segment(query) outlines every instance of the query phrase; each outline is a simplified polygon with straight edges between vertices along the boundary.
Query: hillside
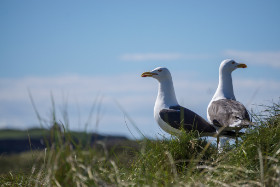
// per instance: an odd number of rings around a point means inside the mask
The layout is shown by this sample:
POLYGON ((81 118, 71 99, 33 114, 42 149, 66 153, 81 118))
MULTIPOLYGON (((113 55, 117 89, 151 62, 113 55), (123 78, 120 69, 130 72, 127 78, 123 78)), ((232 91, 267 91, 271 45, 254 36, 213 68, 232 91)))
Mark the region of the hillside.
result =
MULTIPOLYGON (((33 128, 25 130, 8 129, 4 129, 0 130, 0 154, 8 154, 34 150, 41 150, 45 148, 49 145, 49 146, 54 142, 57 135, 51 130, 43 128, 33 128)), ((81 143, 82 145, 91 144, 97 141, 114 142, 123 141, 128 139, 124 136, 102 135, 95 133, 90 133, 71 131, 64 134, 72 137, 73 141, 72 143, 81 143)), ((60 136, 64 136, 62 132, 58 131, 62 135, 60 136)), ((66 137, 61 137, 64 139, 66 137)))
POLYGON ((49 185, 50 186, 279 186, 280 182, 280 107, 279 103, 271 106, 267 107, 265 111, 258 114, 253 114, 253 116, 256 126, 246 131, 245 135, 239 138, 238 143, 233 142, 226 147, 222 153, 218 153, 215 142, 204 138, 200 138, 198 132, 192 132, 184 133, 179 137, 164 138, 156 140, 143 139, 136 141, 124 141, 125 143, 117 144, 110 146, 102 141, 99 141, 94 144, 87 144, 83 145, 82 141, 76 142, 73 134, 67 132, 62 135, 60 131, 54 131, 56 135, 52 144, 43 151, 30 151, 19 155, 1 156, 0 165, 5 167, 6 171, 11 171, 0 174, 0 184, 8 185, 37 186, 49 185))

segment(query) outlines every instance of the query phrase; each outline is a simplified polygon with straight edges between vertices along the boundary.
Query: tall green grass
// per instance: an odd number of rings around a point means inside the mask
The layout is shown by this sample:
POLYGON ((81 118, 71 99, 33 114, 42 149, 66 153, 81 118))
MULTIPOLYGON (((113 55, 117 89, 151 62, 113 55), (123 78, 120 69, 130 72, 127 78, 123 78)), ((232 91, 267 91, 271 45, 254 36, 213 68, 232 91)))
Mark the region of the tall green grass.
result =
MULTIPOLYGON (((31 172, 15 177, 10 177, 16 175, 11 173, 1 177, 0 182, 4 186, 7 184, 26 184, 30 186, 142 186, 258 186, 279 186, 280 182, 280 111, 280 107, 279 103, 275 103, 270 106, 266 107, 266 111, 253 116, 257 125, 253 128, 248 130, 241 138, 237 145, 231 143, 222 153, 218 153, 215 143, 206 138, 200 138, 196 132, 184 133, 179 137, 163 138, 155 140, 151 140, 144 138, 131 144, 108 148, 104 142, 99 142, 93 146, 92 145, 82 146, 80 142, 76 142, 71 136, 66 127, 59 130, 54 127, 53 134, 53 141, 43 154, 36 154, 43 159, 34 163, 31 172)), ((50 123, 65 126, 62 122, 58 122, 55 115, 50 123)))

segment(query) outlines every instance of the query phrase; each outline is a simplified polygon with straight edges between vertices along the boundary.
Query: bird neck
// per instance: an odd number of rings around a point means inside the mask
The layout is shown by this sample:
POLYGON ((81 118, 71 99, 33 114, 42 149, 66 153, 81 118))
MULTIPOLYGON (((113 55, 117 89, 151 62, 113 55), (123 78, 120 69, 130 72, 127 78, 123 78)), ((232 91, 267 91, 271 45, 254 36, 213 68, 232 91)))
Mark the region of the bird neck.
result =
POLYGON ((231 72, 224 72, 221 70, 220 69, 219 76, 219 82, 218 87, 214 96, 212 100, 227 99, 231 99, 235 100, 235 96, 234 95, 232 79, 231 72))
POLYGON ((173 84, 172 79, 171 80, 167 79, 168 80, 164 80, 159 83, 158 93, 156 102, 156 106, 160 107, 161 108, 167 108, 171 106, 178 105, 173 84))

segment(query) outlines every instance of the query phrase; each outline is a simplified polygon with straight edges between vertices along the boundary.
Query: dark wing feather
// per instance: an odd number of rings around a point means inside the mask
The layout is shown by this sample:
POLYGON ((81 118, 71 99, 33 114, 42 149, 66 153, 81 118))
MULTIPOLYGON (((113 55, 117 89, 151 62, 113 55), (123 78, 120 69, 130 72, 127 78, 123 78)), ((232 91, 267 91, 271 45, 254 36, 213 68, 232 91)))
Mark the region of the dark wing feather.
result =
POLYGON ((161 110, 159 114, 162 120, 164 121, 174 128, 179 129, 182 127, 187 131, 196 130, 198 130, 201 134, 202 132, 207 133, 211 133, 216 132, 216 129, 200 116, 192 111, 186 108, 179 106, 173 106, 169 108, 171 109, 165 109, 161 110))
POLYGON ((217 126, 224 126, 228 127, 230 125, 239 120, 250 122, 250 118, 249 114, 244 105, 237 101, 228 99, 220 99, 222 100, 213 101, 209 108, 208 107, 208 112, 210 119, 216 127, 217 126))

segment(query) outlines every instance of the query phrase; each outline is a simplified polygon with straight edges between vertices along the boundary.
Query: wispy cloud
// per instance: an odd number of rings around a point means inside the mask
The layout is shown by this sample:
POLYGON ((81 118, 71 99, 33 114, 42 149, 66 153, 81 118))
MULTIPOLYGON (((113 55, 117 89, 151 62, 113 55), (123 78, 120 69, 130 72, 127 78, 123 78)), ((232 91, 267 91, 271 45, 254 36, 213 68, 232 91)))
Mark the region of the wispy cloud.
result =
MULTIPOLYGON (((72 76, 46 77, 12 78, 0 79, 0 128, 13 126, 22 128, 37 123, 36 116, 32 108, 28 95, 27 88, 29 88, 37 105, 39 112, 48 120, 51 113, 50 91, 52 93, 56 101, 58 112, 63 108, 65 99, 68 98, 68 108, 70 120, 70 128, 75 129, 79 129, 79 120, 81 123, 81 130, 83 130, 83 125, 87 119, 91 107, 97 97, 102 98, 101 102, 102 114, 99 126, 99 132, 121 134, 129 135, 126 125, 124 115, 117 106, 113 100, 117 100, 130 116, 136 123, 141 131, 148 136, 153 136, 162 132, 156 124, 153 118, 153 108, 157 92, 157 82, 152 79, 139 77, 134 74, 128 74, 124 75, 104 76, 89 77, 77 75, 72 76)), ((206 118, 206 110, 208 103, 214 93, 218 83, 214 80, 210 79, 204 80, 196 80, 196 78, 183 73, 173 72, 173 80, 178 101, 183 105, 191 109, 206 118)), ((278 100, 280 89, 280 82, 268 80, 242 79, 234 79, 234 83, 235 93, 238 100, 245 104, 257 103, 262 105, 264 101, 278 100), (257 95, 252 98, 255 91, 258 91, 257 95)), ((94 114, 91 128, 94 129, 95 118, 94 114)))
POLYGON ((263 52, 242 51, 236 50, 226 50, 224 53, 224 54, 233 58, 249 62, 261 65, 265 65, 273 67, 280 68, 280 51, 276 51, 272 52, 271 51, 263 52))
POLYGON ((151 61, 162 60, 167 61, 176 60, 195 59, 202 59, 207 58, 211 55, 203 54, 192 54, 174 53, 134 53, 130 54, 124 54, 120 56, 120 59, 124 61, 151 61))

